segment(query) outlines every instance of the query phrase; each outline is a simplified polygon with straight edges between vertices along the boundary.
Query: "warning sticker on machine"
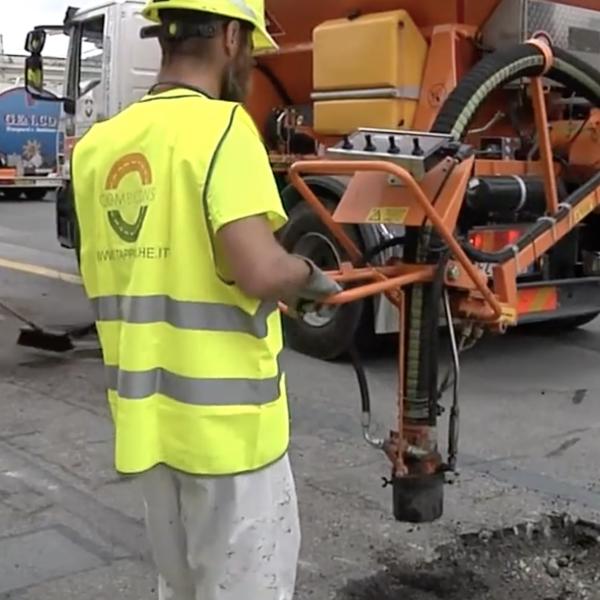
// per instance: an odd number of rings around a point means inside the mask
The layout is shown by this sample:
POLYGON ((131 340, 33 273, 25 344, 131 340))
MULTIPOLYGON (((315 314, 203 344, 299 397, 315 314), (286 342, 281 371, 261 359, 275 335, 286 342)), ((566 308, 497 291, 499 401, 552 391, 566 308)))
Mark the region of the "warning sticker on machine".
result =
POLYGON ((557 309, 559 304, 558 291, 556 287, 546 286, 547 287, 523 288, 518 290, 518 300, 517 309, 519 314, 524 314, 553 311, 557 309))
POLYGON ((573 210, 573 216, 575 223, 578 223, 586 217, 595 207, 595 201, 594 197, 590 197, 585 200, 577 205, 573 210))
POLYGON ((367 222, 372 223, 380 223, 399 224, 401 225, 405 223, 409 212, 409 207, 379 207, 371 209, 367 217, 367 222))

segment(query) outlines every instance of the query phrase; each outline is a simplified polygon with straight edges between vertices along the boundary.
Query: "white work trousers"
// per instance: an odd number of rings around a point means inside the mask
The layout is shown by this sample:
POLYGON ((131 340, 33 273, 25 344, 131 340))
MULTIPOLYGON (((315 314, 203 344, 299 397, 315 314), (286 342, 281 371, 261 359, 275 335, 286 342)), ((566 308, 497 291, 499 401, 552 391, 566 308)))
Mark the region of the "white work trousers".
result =
POLYGON ((300 541, 300 531, 296 492, 288 455, 278 462, 257 472, 235 476, 213 477, 192 477, 160 465, 141 476, 149 537, 159 574, 159 600, 293 600, 300 541))

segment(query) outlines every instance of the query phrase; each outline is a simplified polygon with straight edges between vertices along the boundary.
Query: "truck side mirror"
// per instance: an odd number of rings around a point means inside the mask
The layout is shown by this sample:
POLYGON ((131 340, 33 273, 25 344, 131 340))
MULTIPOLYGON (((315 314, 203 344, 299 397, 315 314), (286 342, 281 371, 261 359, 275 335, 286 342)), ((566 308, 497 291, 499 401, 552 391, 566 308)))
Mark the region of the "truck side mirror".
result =
MULTIPOLYGON (((25 49, 29 54, 25 62, 25 87, 27 92, 35 99, 40 101, 59 102, 63 102, 65 112, 70 115, 74 115, 76 111, 76 104, 74 100, 67 98, 58 97, 44 88, 44 69, 42 53, 46 43, 47 35, 46 29, 40 27, 29 31, 26 37, 25 45, 25 49)), ((48 27, 52 32, 61 28, 55 27, 48 27)))
POLYGON ((27 91, 33 96, 42 96, 46 94, 44 91, 44 83, 43 60, 40 54, 32 54, 26 58, 25 65, 25 82, 27 91))
POLYGON ((26 37, 25 49, 30 55, 40 56, 45 46, 46 40, 46 31, 42 29, 36 29, 29 31, 26 37))

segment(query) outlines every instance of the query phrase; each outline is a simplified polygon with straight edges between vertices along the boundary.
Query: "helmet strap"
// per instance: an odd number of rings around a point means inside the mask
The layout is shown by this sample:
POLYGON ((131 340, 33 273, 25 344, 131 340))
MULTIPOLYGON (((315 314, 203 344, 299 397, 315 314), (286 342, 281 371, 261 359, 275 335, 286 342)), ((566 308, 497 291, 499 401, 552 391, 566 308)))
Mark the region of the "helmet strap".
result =
POLYGON ((212 39, 218 34, 218 22, 202 23, 194 23, 179 21, 171 21, 155 25, 142 28, 139 36, 143 39, 158 38, 166 40, 179 41, 192 38, 212 39))

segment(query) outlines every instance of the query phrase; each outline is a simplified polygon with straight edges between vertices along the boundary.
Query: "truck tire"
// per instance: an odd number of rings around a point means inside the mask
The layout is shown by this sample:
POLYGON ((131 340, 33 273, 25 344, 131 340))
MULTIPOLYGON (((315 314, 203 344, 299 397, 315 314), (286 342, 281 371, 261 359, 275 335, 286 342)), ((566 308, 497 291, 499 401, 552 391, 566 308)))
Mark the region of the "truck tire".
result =
MULTIPOLYGON (((369 304, 365 301, 352 303, 334 308, 325 308, 320 315, 311 314, 297 320, 283 316, 285 341, 287 346, 300 353, 323 360, 334 360, 345 354, 355 338, 365 340, 368 336, 364 323, 368 321, 365 317, 369 304)), ((344 251, 310 206, 304 202, 300 202, 289 212, 289 222, 279 236, 280 242, 288 252, 302 255, 312 259, 321 268, 332 270, 337 268, 340 261, 349 260, 344 251)), ((355 228, 348 228, 347 232, 356 243, 360 245, 360 238, 355 228)))

